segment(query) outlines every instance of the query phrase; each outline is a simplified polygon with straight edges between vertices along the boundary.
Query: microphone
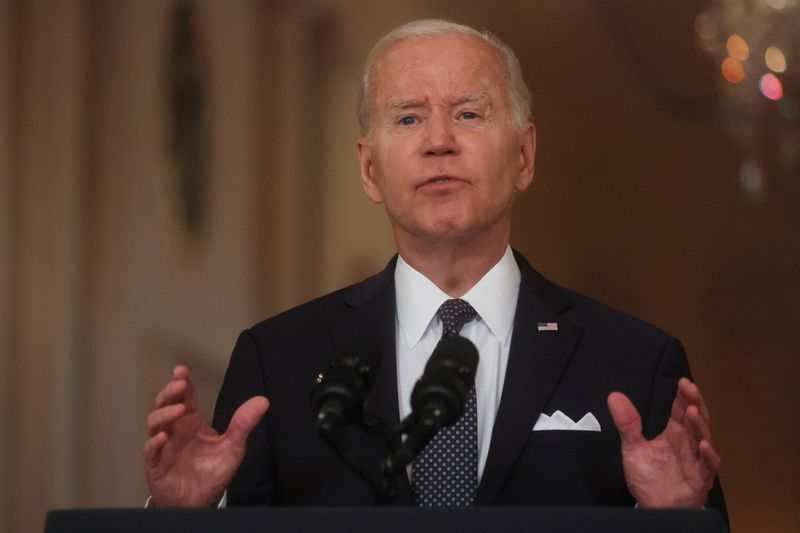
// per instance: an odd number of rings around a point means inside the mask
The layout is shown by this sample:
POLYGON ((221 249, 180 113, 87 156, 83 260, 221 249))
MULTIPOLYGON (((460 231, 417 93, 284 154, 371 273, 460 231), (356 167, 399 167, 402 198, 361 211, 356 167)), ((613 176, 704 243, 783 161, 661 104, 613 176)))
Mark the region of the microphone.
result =
POLYGON ((334 427, 345 427, 360 419, 363 412, 367 396, 373 382, 373 373, 377 367, 378 355, 377 345, 371 338, 359 337, 348 342, 343 350, 330 361, 326 369, 317 376, 316 383, 311 392, 311 401, 312 409, 316 416, 316 426, 319 431, 325 431, 334 427))
POLYGON ((410 427, 406 439, 393 458, 385 465, 389 475, 394 475, 411 462, 442 427, 455 423, 463 414, 470 390, 474 385, 474 379, 479 359, 478 350, 472 342, 460 335, 441 339, 427 363, 423 374, 412 390, 411 400, 412 414, 400 425, 410 427))
POLYGON ((452 336, 440 340, 426 365, 423 375, 414 386, 411 396, 412 412, 421 424, 436 426, 436 430, 443 426, 451 425, 462 416, 469 392, 474 384, 474 379, 479 359, 478 351, 472 342, 462 336, 452 336))

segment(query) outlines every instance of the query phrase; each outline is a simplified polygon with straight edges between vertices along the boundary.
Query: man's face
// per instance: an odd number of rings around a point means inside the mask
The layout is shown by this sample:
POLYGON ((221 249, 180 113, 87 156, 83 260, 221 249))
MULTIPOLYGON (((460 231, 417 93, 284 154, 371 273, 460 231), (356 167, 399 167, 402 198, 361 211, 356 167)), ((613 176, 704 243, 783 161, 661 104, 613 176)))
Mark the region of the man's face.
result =
POLYGON ((529 123, 521 131, 514 126, 509 106, 502 57, 479 38, 458 35, 415 39, 397 43, 382 56, 375 67, 370 136, 358 141, 362 185, 369 196, 375 203, 384 203, 399 245, 409 239, 422 239, 425 243, 459 242, 494 233, 507 240, 511 206, 516 194, 526 189, 532 180, 535 137, 533 126, 529 123))

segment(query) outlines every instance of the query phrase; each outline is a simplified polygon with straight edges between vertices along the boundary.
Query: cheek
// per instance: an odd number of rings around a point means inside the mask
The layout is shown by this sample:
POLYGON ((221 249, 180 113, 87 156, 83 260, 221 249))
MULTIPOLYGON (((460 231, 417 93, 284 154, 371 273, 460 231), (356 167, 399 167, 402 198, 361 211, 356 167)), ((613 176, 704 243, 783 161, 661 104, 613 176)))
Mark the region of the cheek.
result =
POLYGON ((414 170, 411 164, 412 158, 397 150, 393 150, 383 154, 380 160, 380 164, 375 164, 376 174, 375 172, 376 180, 384 193, 397 195, 403 192, 410 182, 411 178, 414 174, 414 170))
POLYGON ((500 186, 514 192, 518 190, 520 179, 520 175, 519 170, 521 165, 519 152, 513 147, 515 146, 510 140, 509 143, 499 147, 496 154, 500 154, 496 161, 497 165, 496 171, 498 178, 501 182, 500 186))
POLYGON ((401 197, 402 191, 398 184, 396 169, 387 169, 384 167, 375 166, 374 180, 376 193, 381 198, 378 203, 382 203, 389 207, 394 206, 398 206, 402 201, 401 197))

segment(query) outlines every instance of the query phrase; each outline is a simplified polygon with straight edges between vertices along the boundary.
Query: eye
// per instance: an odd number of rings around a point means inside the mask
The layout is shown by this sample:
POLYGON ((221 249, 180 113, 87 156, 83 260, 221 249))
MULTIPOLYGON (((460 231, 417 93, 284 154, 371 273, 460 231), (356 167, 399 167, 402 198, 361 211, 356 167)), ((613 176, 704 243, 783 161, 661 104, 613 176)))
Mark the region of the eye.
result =
POLYGON ((460 112, 459 117, 460 119, 471 120, 475 120, 479 118, 479 116, 476 112, 470 111, 465 111, 461 113, 460 112))
POLYGON ((408 125, 413 125, 417 123, 417 118, 413 116, 404 116, 400 118, 399 123, 401 125, 407 126, 408 125))

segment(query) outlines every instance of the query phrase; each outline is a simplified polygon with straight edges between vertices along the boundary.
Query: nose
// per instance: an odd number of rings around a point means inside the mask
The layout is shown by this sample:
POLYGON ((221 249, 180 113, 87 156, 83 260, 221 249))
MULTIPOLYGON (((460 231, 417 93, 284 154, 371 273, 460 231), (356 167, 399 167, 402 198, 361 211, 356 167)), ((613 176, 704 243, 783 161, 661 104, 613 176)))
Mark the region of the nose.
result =
POLYGON ((457 155, 459 148, 455 133, 454 126, 447 113, 433 113, 429 118, 426 124, 425 137, 423 143, 423 154, 427 156, 457 155))

